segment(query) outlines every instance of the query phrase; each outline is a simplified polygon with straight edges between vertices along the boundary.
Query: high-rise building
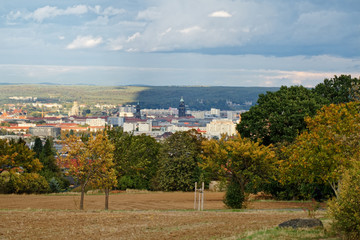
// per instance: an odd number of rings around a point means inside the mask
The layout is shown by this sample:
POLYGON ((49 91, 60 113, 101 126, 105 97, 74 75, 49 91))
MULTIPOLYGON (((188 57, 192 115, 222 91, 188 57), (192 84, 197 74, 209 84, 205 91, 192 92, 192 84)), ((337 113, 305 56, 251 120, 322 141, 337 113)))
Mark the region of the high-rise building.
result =
POLYGON ((185 117, 186 115, 185 103, 183 99, 183 97, 181 97, 178 109, 178 115, 179 119, 181 117, 185 117))
POLYGON ((139 101, 136 106, 135 118, 140 119, 141 119, 141 117, 140 106, 139 101))

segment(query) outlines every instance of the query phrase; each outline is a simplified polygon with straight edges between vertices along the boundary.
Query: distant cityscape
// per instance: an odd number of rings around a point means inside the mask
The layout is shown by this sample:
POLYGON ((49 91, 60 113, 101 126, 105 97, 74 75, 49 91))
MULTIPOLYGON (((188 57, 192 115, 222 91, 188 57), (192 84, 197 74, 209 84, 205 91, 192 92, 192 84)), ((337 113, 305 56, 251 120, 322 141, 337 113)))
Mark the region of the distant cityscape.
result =
POLYGON ((62 132, 71 132, 76 133, 89 131, 94 132, 105 129, 107 126, 112 127, 122 127, 124 131, 133 133, 135 135, 145 134, 153 137, 159 140, 163 139, 177 131, 187 131, 193 129, 200 133, 207 138, 220 138, 222 134, 232 135, 236 134, 236 124, 240 122, 240 114, 245 110, 231 111, 223 111, 216 108, 212 108, 208 111, 200 111, 188 110, 185 99, 179 96, 179 104, 178 108, 158 109, 142 109, 140 101, 135 105, 122 105, 118 106, 109 104, 96 104, 93 106, 88 106, 84 104, 80 104, 76 101, 71 104, 47 103, 36 102, 36 97, 10 97, 9 99, 16 100, 34 101, 20 104, 16 103, 4 104, 3 109, 0 109, 0 138, 30 138, 34 136, 59 138, 62 132))

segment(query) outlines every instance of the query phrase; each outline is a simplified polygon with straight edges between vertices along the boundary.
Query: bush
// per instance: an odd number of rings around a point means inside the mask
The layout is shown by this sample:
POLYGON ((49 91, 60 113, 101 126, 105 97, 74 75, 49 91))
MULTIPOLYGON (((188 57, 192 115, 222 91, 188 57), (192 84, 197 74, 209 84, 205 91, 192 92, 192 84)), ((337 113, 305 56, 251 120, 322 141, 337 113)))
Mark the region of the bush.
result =
POLYGON ((28 194, 37 193, 45 193, 49 192, 50 188, 48 183, 44 177, 36 173, 26 173, 20 174, 16 173, 14 174, 10 174, 10 178, 6 185, 6 193, 15 193, 20 194, 24 193, 28 194))
POLYGON ((1 194, 8 193, 9 193, 10 190, 9 189, 10 173, 7 171, 3 171, 0 175, 0 192, 1 194))
POLYGON ((333 225, 334 229, 344 234, 349 239, 360 239, 360 173, 360 164, 356 164, 358 165, 353 168, 348 170, 344 173, 342 177, 341 184, 338 191, 338 196, 329 202, 328 210, 329 214, 333 221, 333 225))
POLYGON ((118 181, 118 188, 121 190, 126 190, 128 188, 132 189, 136 187, 135 186, 134 182, 131 178, 131 177, 126 176, 122 176, 118 181))
POLYGON ((280 200, 309 200, 314 199, 317 201, 322 202, 327 200, 331 198, 334 194, 332 189, 328 184, 306 183, 288 183, 282 184, 275 180, 271 180, 270 182, 262 184, 263 185, 259 188, 255 190, 259 191, 263 191, 272 195, 275 199, 280 200))
POLYGON ((241 189, 240 184, 233 180, 232 180, 227 187, 226 193, 223 201, 226 206, 233 209, 240 209, 244 206, 245 196, 244 192, 241 189))
POLYGON ((49 185, 51 192, 57 193, 61 191, 62 190, 61 187, 61 182, 57 181, 59 180, 57 179, 54 177, 50 179, 49 184, 49 185))

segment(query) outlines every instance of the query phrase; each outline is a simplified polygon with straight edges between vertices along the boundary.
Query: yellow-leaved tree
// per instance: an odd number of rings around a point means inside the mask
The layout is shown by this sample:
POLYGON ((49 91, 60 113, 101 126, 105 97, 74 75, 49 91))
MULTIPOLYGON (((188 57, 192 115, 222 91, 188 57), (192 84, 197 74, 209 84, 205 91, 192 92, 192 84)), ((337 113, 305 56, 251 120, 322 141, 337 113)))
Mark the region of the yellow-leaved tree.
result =
POLYGON ((309 117, 305 119, 309 131, 305 131, 298 136, 293 144, 283 150, 288 158, 280 162, 281 176, 281 181, 293 183, 303 181, 321 183, 328 183, 332 188, 336 196, 338 196, 338 186, 340 178, 343 172, 351 166, 353 156, 358 154, 360 150, 360 113, 360 102, 348 102, 350 103, 332 104, 328 106, 324 106, 313 118, 309 117))
MULTIPOLYGON (((219 176, 228 177, 231 183, 235 183, 238 187, 235 194, 241 194, 239 200, 245 201, 243 197, 248 184, 251 183, 255 186, 265 181, 274 173, 275 152, 271 150, 270 146, 265 146, 246 138, 243 138, 239 135, 231 137, 224 136, 219 140, 212 139, 203 142, 203 151, 202 156, 203 162, 199 165, 207 171, 216 172, 219 176)), ((232 201, 229 199, 225 199, 225 204, 232 208, 242 208, 242 202, 232 201)), ((233 188, 228 187, 228 191, 233 188)))
POLYGON ((114 181, 112 181, 114 173, 112 169, 113 163, 113 152, 114 148, 108 139, 105 133, 101 132, 93 136, 91 135, 87 141, 82 141, 81 138, 74 135, 71 135, 64 140, 64 146, 62 150, 62 156, 60 159, 62 166, 68 169, 68 173, 77 180, 81 187, 80 211, 84 209, 84 201, 85 189, 88 184, 94 183, 98 186, 101 186, 107 189, 106 199, 108 199, 109 190, 113 185, 114 181))

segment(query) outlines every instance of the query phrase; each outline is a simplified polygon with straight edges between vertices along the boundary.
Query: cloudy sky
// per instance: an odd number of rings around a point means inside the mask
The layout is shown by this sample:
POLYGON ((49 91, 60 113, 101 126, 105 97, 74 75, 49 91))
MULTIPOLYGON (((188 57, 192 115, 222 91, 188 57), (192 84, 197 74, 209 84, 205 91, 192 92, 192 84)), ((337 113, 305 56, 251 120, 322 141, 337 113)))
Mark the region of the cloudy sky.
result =
POLYGON ((350 74, 354 77, 360 76, 360 0, 354 0, 198 0, 63 0, 59 1, 37 0, 1 0, 0 9, 0 83, 39 83, 46 82, 68 84, 125 85, 143 84, 148 85, 199 85, 222 86, 267 86, 296 85, 313 86, 327 78, 342 74, 350 74))

